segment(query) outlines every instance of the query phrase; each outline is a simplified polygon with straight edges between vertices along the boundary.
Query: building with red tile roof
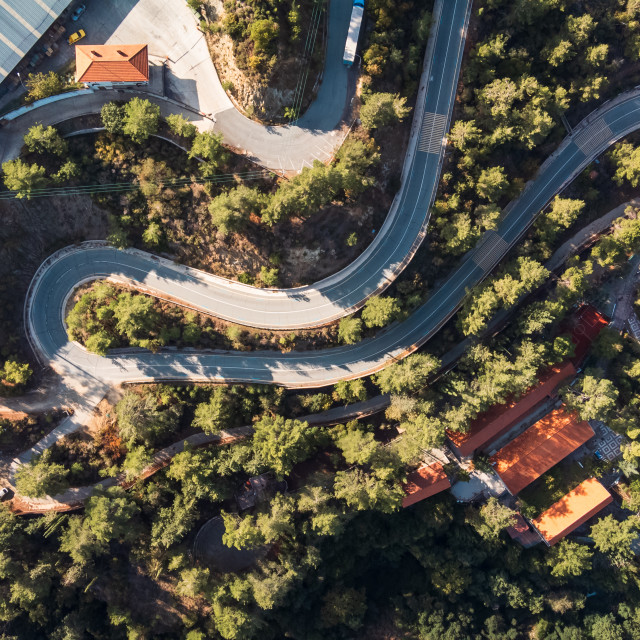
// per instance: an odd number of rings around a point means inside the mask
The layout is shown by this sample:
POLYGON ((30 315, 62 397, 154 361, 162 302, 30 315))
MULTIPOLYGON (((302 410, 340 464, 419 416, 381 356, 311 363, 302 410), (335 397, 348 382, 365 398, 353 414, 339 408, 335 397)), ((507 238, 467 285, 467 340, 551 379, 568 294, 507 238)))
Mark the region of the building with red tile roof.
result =
POLYGON ((595 478, 590 478, 568 493, 532 521, 532 525, 537 529, 548 546, 554 545, 613 501, 612 497, 608 490, 595 478))
POLYGON ((593 430, 586 421, 580 421, 576 413, 569 413, 563 407, 552 411, 525 431, 490 458, 492 466, 512 495, 517 495, 520 491, 595 435, 593 430))
POLYGON ((576 375, 576 370, 572 362, 566 362, 551 368, 541 375, 537 384, 526 392, 518 399, 512 399, 503 404, 495 405, 475 419, 471 424, 468 432, 447 431, 447 435, 455 452, 461 457, 468 457, 473 455, 476 451, 484 449, 507 432, 537 407, 541 405, 554 395, 560 385, 576 375))
POLYGON ((608 322, 593 306, 585 304, 567 320, 564 328, 570 335, 575 347, 574 357, 549 369, 539 376, 538 384, 527 391, 519 399, 511 398, 503 404, 495 405, 472 421, 468 432, 447 431, 447 435, 455 452, 462 458, 471 457, 478 451, 486 450, 489 446, 550 398, 555 397, 556 391, 562 384, 575 376, 577 372, 575 367, 580 365, 593 342, 608 322))
POLYGON ((429 465, 424 465, 409 474, 406 483, 403 483, 403 488, 406 494, 401 505, 407 507, 447 489, 451 486, 450 482, 444 470, 443 466, 440 462, 436 462, 429 465))
POLYGON ((149 82, 149 69, 148 50, 146 44, 134 44, 132 45, 76 45, 76 82, 80 82, 90 85, 112 85, 143 84, 149 82))

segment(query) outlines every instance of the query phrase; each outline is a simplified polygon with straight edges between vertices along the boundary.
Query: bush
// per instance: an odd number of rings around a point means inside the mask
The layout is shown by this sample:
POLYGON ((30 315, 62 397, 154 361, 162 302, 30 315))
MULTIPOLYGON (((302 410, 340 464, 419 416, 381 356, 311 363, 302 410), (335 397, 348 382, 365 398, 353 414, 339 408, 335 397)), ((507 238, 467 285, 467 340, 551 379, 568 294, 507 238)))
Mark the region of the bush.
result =
POLYGON ((25 84, 28 90, 25 99, 28 103, 62 93, 66 87, 64 81, 59 75, 52 71, 46 73, 29 74, 25 84))
POLYGON ((406 98, 401 97, 397 94, 385 93, 373 93, 366 98, 360 112, 360 119, 363 126, 368 129, 374 129, 378 128, 402 121, 410 111, 410 108, 406 107, 406 98))
POLYGON ((166 119, 168 125, 170 129, 174 134, 187 138, 191 138, 195 136, 197 129, 189 120, 180 114, 170 114, 166 119))
POLYGON ((279 31, 279 25, 274 21, 266 19, 254 21, 250 28, 251 39, 254 41, 254 51, 258 53, 268 51, 274 41, 278 37, 279 31))

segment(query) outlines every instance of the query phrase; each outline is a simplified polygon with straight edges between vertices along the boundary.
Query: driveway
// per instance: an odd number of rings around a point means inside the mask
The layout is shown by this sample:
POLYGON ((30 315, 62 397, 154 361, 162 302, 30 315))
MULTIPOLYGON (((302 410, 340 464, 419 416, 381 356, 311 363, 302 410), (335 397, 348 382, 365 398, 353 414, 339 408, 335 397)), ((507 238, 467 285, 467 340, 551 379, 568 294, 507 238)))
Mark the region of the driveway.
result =
MULTIPOLYGON (((345 138, 342 130, 352 95, 356 70, 349 70, 341 63, 349 22, 351 4, 343 0, 329 0, 329 25, 323 81, 313 104, 297 122, 285 127, 264 126, 243 116, 234 106, 221 85, 196 17, 183 0, 112 0, 108 2, 86 1, 87 10, 77 23, 70 22, 68 29, 82 28, 88 33, 82 44, 148 44, 151 63, 166 62, 165 91, 168 97, 208 116, 211 120, 189 116, 201 130, 214 129, 222 134, 226 144, 243 152, 256 162, 278 172, 294 172, 313 164, 314 160, 328 161, 345 138)), ((62 101, 36 109, 14 121, 16 125, 0 130, 0 144, 3 148, 2 162, 15 157, 21 148, 23 134, 31 123, 54 124, 79 113, 96 113, 105 101, 124 98, 123 94, 110 90, 62 101)), ((62 50, 38 70, 59 69, 75 55, 73 48, 63 44, 62 50)), ((3 100, 13 99, 19 94, 20 88, 3 100)), ((174 104, 172 112, 180 111, 174 104)))

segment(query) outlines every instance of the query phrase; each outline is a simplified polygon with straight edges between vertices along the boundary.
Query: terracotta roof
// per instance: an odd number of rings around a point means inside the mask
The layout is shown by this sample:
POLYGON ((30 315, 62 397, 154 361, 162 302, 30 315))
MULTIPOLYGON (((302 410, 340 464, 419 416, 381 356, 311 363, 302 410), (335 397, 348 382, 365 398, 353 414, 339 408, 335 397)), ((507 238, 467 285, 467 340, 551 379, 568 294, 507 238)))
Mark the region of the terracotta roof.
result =
POLYGON ((553 396, 556 389, 566 380, 576 375, 576 369, 570 361, 546 370, 539 378, 538 384, 530 389, 517 400, 513 399, 504 404, 494 406, 476 418, 471 424, 468 432, 447 431, 447 435, 461 456, 465 457, 470 455, 494 441, 509 430, 540 403, 548 397, 553 396))
POLYGON ((607 505, 611 503, 613 499, 608 490, 595 478, 590 478, 568 493, 539 516, 532 522, 550 546, 556 543, 589 519, 607 505))
POLYGON ((516 513, 513 519, 514 524, 513 524, 505 529, 508 534, 511 538, 517 538, 520 534, 525 533, 529 530, 529 526, 520 513, 516 513))
POLYGON ((584 305, 571 317, 569 329, 571 334, 571 339, 575 346, 575 354, 572 360, 575 364, 579 364, 587 354, 592 343, 598 336, 601 330, 608 325, 607 319, 602 315, 591 305, 584 305))
POLYGON ((515 495, 541 475, 595 435, 593 430, 586 421, 580 421, 575 413, 567 413, 563 407, 553 411, 537 422, 490 458, 494 468, 512 495, 515 495))
POLYGON ((76 45, 76 82, 148 82, 149 76, 148 50, 146 44, 136 44, 132 45, 76 45))
POLYGON ((407 507, 444 490, 450 488, 451 484, 444 471, 443 465, 438 461, 430 465, 425 465, 414 471, 408 475, 407 482, 402 484, 406 495, 401 506, 407 507))

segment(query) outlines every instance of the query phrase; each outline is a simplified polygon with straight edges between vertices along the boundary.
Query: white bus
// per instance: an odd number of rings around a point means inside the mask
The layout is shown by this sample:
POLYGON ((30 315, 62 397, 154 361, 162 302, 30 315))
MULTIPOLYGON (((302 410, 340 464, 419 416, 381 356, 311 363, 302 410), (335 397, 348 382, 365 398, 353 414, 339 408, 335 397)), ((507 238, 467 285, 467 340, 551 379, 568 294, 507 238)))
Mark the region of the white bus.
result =
POLYGON ((352 65, 355 59, 357 44, 363 16, 364 10, 364 0, 354 0, 347 39, 343 59, 344 64, 348 66, 352 65))

